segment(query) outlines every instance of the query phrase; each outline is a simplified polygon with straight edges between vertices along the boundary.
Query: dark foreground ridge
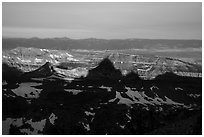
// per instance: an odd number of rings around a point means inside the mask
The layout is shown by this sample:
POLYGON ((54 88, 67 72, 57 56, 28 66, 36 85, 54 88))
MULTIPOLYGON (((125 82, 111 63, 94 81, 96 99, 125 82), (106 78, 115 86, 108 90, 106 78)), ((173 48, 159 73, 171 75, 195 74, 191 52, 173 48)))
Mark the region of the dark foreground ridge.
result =
POLYGON ((15 83, 19 81, 21 79, 19 79, 20 77, 24 72, 15 67, 9 65, 5 63, 2 63, 2 80, 7 82, 8 83, 15 83))
POLYGON ((144 80, 140 78, 138 74, 132 71, 126 75, 122 75, 121 71, 115 68, 112 62, 107 57, 100 62, 98 66, 90 70, 87 76, 75 79, 67 82, 66 77, 59 76, 50 63, 47 63, 35 71, 25 73, 10 67, 3 65, 3 78, 2 100, 3 102, 3 134, 55 134, 66 135, 70 134, 89 135, 103 135, 108 134, 113 135, 128 134, 126 135, 147 134, 177 134, 181 135, 192 134, 202 134, 202 78, 183 77, 169 72, 158 76, 152 80, 144 80), (16 75, 9 75, 10 71, 16 75), (37 78, 39 80, 32 80, 37 78), (17 79, 12 81, 11 79, 17 79))

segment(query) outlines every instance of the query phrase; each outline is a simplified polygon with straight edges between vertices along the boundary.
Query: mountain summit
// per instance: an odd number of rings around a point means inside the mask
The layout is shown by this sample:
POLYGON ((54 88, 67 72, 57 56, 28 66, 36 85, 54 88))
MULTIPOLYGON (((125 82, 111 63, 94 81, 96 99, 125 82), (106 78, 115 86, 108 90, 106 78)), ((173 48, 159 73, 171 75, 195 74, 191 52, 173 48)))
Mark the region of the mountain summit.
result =
POLYGON ((36 70, 24 73, 23 77, 28 78, 33 78, 46 77, 51 76, 55 71, 51 63, 50 62, 46 62, 46 63, 37 69, 36 70))
POLYGON ((105 58, 100 62, 98 66, 89 71, 87 78, 90 79, 104 79, 117 80, 121 78, 122 76, 122 74, 120 70, 115 68, 113 63, 110 61, 108 57, 105 58))
POLYGON ((103 72, 107 71, 112 72, 116 70, 116 68, 115 68, 113 63, 112 63, 108 57, 104 58, 94 70, 99 71, 103 71, 103 72))

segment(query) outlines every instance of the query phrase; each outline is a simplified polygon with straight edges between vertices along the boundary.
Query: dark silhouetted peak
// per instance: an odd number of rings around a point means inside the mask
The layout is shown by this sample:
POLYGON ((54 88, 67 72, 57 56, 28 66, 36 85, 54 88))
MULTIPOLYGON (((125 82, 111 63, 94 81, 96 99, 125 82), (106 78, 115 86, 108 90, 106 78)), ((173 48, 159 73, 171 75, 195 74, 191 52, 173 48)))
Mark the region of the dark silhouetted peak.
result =
POLYGON ((94 68, 91 70, 89 72, 87 76, 87 78, 92 79, 102 79, 100 78, 106 79, 106 78, 114 80, 120 79, 122 76, 122 74, 120 70, 115 68, 113 63, 107 58, 104 58, 99 64, 96 68, 94 68))
POLYGON ((33 71, 25 73, 24 76, 25 77, 33 78, 40 77, 47 77, 52 75, 55 71, 51 63, 50 62, 46 62, 46 63, 37 69, 33 71))
POLYGON ((53 74, 54 70, 54 69, 51 63, 50 62, 46 62, 44 65, 37 69, 38 70, 33 71, 34 73, 47 77, 45 76, 49 76, 53 74))
POLYGON ((113 64, 108 57, 107 57, 103 59, 95 69, 95 70, 99 70, 102 71, 100 70, 104 71, 108 71, 106 70, 111 71, 115 71, 116 70, 113 64))
POLYGON ((52 64, 50 62, 46 62, 45 64, 38 69, 36 70, 40 71, 45 70, 43 71, 53 72, 54 70, 52 64))

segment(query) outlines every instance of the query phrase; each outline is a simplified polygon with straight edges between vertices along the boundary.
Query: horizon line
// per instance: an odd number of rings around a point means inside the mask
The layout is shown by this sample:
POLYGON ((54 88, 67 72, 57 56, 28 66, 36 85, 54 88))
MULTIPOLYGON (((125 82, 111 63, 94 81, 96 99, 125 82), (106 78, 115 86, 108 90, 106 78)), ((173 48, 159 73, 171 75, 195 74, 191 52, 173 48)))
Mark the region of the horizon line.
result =
POLYGON ((86 38, 71 38, 64 36, 66 37, 43 37, 45 38, 41 37, 34 37, 36 36, 32 37, 16 37, 2 36, 2 39, 63 39, 78 40, 82 40, 91 39, 106 40, 132 40, 130 39, 135 40, 201 40, 202 42, 202 39, 181 39, 177 38, 179 39, 167 38, 109 38, 111 39, 103 38, 90 37, 86 38))

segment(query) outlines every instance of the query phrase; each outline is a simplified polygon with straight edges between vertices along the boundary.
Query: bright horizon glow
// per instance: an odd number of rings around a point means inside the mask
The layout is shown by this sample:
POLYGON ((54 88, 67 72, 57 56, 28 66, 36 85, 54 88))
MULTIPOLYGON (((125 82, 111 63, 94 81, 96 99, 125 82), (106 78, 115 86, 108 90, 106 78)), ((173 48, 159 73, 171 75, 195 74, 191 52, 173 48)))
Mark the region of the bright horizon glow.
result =
POLYGON ((2 33, 3 37, 22 38, 30 38, 35 37, 44 38, 67 37, 73 39, 98 38, 103 39, 124 39, 133 38, 156 39, 202 39, 202 2, 192 3, 177 3, 179 2, 171 3, 150 3, 152 2, 144 3, 139 2, 129 3, 88 3, 75 3, 71 2, 63 3, 58 2, 56 3, 31 3, 33 2, 25 3, 10 3, 3 2, 2 9, 2 33))

